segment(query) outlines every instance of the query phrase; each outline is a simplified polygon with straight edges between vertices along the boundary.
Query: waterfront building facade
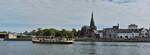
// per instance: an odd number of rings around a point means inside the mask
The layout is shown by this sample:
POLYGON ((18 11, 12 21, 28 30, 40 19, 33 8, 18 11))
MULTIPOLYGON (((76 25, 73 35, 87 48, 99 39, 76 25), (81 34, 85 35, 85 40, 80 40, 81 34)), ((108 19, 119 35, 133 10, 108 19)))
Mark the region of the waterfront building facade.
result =
POLYGON ((117 37, 117 33, 119 29, 119 28, 118 24, 117 26, 113 26, 112 28, 104 28, 103 33, 103 37, 106 38, 116 38, 117 37))
POLYGON ((117 35, 118 38, 128 39, 129 38, 134 38, 138 37, 140 33, 140 29, 119 29, 117 35))
POLYGON ((124 39, 128 39, 137 38, 146 37, 150 37, 150 30, 143 28, 138 28, 138 25, 134 24, 130 24, 127 29, 120 29, 118 24, 118 26, 114 26, 111 28, 104 28, 103 33, 103 38, 107 38, 116 39, 116 38, 121 39, 119 38, 124 39))
POLYGON ((79 34, 80 37, 86 37, 85 40, 86 38, 93 39, 91 38, 95 39, 94 38, 98 39, 102 38, 103 39, 129 39, 140 38, 147 37, 145 38, 150 37, 150 29, 140 28, 137 27, 139 26, 135 24, 131 24, 127 26, 129 27, 125 29, 120 28, 119 25, 119 24, 110 28, 105 28, 102 30, 97 30, 97 28, 94 21, 93 14, 93 12, 91 16, 90 26, 86 25, 84 25, 81 29, 80 33, 79 34))

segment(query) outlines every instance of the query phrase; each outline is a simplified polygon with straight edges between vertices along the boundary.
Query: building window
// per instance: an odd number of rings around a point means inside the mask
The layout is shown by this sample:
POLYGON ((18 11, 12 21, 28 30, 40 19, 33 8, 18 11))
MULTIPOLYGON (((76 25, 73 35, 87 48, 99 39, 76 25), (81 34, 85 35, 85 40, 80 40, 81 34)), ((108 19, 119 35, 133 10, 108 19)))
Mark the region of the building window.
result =
POLYGON ((108 36, 111 37, 111 34, 108 36))
POLYGON ((134 36, 137 37, 139 36, 134 36))
POLYGON ((143 35, 142 37, 144 37, 143 35))
POLYGON ((119 37, 122 38, 122 36, 119 37))
POLYGON ((128 36, 125 36, 125 38, 128 38, 128 36))

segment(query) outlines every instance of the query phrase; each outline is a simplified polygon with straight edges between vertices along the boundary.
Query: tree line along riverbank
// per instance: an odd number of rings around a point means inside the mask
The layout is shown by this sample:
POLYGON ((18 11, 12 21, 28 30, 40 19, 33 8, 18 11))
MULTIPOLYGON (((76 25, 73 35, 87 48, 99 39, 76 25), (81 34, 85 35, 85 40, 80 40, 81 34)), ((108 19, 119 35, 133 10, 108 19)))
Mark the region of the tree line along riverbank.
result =
POLYGON ((60 30, 53 28, 45 29, 39 28, 35 30, 30 31, 32 32, 25 31, 23 34, 29 36, 52 36, 59 37, 64 38, 62 37, 69 38, 76 38, 74 37, 78 36, 78 31, 77 33, 76 29, 68 30, 64 29, 60 30))

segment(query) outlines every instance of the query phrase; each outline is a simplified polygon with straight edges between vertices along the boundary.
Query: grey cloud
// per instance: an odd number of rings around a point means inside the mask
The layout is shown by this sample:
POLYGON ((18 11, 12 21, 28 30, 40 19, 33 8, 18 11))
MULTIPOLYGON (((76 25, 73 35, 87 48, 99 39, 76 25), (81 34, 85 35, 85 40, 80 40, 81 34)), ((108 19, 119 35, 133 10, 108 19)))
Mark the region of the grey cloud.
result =
MULTIPOLYGON (((139 26, 149 27, 148 25, 150 24, 149 19, 150 14, 149 10, 150 10, 149 4, 150 6, 150 1, 148 0, 131 0, 124 4, 120 4, 112 3, 115 2, 126 2, 127 0, 112 0, 112 2, 111 2, 107 2, 103 0, 0 0, 0 20, 1 20, 0 24, 4 23, 12 25, 16 25, 16 23, 27 24, 39 24, 38 28, 39 27, 55 27, 60 29, 61 27, 66 28, 76 28, 81 29, 79 28, 83 25, 89 25, 90 16, 92 11, 94 11, 94 18, 96 22, 97 26, 101 27, 98 29, 102 29, 104 27, 108 27, 114 25, 118 24, 119 22, 122 27, 126 26, 131 23, 139 24, 139 26), (49 25, 41 25, 43 24, 51 24, 49 25), (71 25, 78 25, 78 27, 74 26, 71 25), (129 3, 130 2, 132 3, 129 3)), ((37 27, 31 27, 33 26, 27 25, 25 26, 28 27, 30 26, 32 29, 37 27)), ((21 28, 19 29, 23 29, 27 30, 28 28, 19 27, 21 28)), ((10 25, 9 27, 11 27, 10 25)))

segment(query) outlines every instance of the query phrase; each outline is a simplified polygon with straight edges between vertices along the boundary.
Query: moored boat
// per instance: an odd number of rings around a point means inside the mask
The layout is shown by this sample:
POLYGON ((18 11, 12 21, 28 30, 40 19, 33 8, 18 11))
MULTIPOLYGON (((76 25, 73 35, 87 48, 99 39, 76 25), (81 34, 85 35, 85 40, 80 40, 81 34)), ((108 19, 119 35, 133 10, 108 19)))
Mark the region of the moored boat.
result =
POLYGON ((32 42, 35 43, 48 44, 73 44, 74 43, 74 39, 70 38, 62 38, 58 37, 46 36, 40 36, 42 37, 37 36, 39 37, 34 37, 32 38, 32 42))
POLYGON ((5 38, 0 38, 0 41, 3 41, 4 39, 5 38))

